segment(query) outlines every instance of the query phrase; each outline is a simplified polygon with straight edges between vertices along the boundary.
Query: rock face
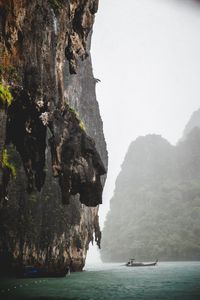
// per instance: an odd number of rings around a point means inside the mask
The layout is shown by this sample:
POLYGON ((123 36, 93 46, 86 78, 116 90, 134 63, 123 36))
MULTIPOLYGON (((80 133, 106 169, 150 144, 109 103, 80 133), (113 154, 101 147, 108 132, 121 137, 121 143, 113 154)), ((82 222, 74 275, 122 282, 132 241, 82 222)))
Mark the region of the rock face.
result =
POLYGON ((200 128, 192 128, 186 138, 179 142, 177 146, 173 146, 160 136, 156 135, 149 135, 137 138, 130 146, 122 166, 122 169, 117 179, 114 195, 111 200, 110 211, 107 216, 103 233, 101 256, 104 262, 112 262, 125 261, 132 257, 138 260, 147 261, 158 259, 171 261, 174 260, 200 260, 200 246, 199 242, 200 226, 200 151, 200 128))
POLYGON ((188 137, 187 136, 187 134, 189 134, 192 129, 196 127, 200 128, 200 109, 199 109, 193 113, 191 117, 184 130, 183 137, 184 138, 188 137))
POLYGON ((91 33, 95 15, 98 8, 98 0, 44 0, 28 1, 0 0, 1 59, 0 72, 1 77, 0 90, 0 119, 1 123, 0 142, 0 153, 1 161, 0 178, 1 182, 0 191, 1 200, 0 209, 0 260, 6 270, 16 268, 23 265, 30 265, 41 266, 51 271, 64 271, 70 264, 71 270, 81 270, 84 265, 89 244, 93 239, 94 233, 96 242, 100 245, 101 234, 98 221, 98 205, 102 203, 102 189, 104 184, 107 165, 107 153, 95 90, 96 81, 93 77, 90 54, 91 33))

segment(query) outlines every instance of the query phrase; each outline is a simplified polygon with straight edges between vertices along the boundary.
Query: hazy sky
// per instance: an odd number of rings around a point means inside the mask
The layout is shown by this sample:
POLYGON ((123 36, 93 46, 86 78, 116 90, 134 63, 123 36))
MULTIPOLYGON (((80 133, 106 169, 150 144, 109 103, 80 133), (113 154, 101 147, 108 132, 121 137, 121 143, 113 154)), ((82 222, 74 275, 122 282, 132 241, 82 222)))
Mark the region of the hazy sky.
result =
POLYGON ((96 16, 92 44, 92 55, 94 76, 102 81, 97 84, 97 96, 104 125, 104 129, 109 155, 109 172, 104 194, 103 204, 100 209, 100 220, 102 225, 109 207, 109 201, 113 194, 114 184, 130 142, 134 140, 140 135, 155 133, 160 134, 174 144, 181 137, 183 130, 193 111, 197 110, 200 106, 200 6, 197 1, 167 0, 100 0, 99 10, 96 16))

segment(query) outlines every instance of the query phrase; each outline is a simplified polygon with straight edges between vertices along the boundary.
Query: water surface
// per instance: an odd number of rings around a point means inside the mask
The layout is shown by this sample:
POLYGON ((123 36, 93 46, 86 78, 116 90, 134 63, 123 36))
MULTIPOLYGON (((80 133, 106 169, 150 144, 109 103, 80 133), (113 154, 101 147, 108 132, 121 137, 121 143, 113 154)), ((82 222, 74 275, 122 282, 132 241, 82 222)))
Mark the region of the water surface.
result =
POLYGON ((150 300, 187 300, 200 300, 200 262, 172 262, 170 263, 160 263, 155 267, 133 268, 128 268, 119 264, 110 264, 88 265, 84 272, 77 273, 73 273, 65 278, 25 279, 14 279, 4 280, 0 285, 0 299, 24 299, 45 300, 49 299, 70 300, 119 300, 123 299, 150 300))

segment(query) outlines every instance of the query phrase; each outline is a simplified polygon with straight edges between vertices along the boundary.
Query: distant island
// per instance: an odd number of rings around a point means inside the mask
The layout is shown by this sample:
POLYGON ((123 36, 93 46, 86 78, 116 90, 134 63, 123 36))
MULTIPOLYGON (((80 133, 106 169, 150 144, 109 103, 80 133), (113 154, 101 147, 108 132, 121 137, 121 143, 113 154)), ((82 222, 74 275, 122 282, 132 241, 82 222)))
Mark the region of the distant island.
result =
POLYGON ((111 200, 111 207, 104 226, 102 244, 101 257, 104 262, 114 262, 125 261, 131 257, 144 261, 157 259, 165 261, 200 260, 200 149, 200 109, 192 115, 192 116, 184 131, 183 139, 174 147, 169 142, 159 135, 149 135, 137 138, 130 146, 123 163, 121 171, 116 181, 116 185, 113 198, 111 200))

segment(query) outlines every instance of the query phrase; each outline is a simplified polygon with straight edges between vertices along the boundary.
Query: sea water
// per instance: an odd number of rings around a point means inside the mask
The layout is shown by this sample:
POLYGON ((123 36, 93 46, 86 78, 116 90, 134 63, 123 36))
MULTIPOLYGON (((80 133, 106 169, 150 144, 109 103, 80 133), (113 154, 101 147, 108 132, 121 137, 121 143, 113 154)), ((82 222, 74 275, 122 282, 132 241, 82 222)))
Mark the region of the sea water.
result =
POLYGON ((119 300, 123 299, 150 300, 187 300, 200 299, 200 262, 160 262, 156 267, 127 267, 121 264, 109 264, 87 265, 85 271, 78 273, 72 273, 64 278, 57 278, 17 279, 12 279, 1 281, 0 288, 0 299, 18 299, 51 300, 55 299, 64 300, 119 300))

